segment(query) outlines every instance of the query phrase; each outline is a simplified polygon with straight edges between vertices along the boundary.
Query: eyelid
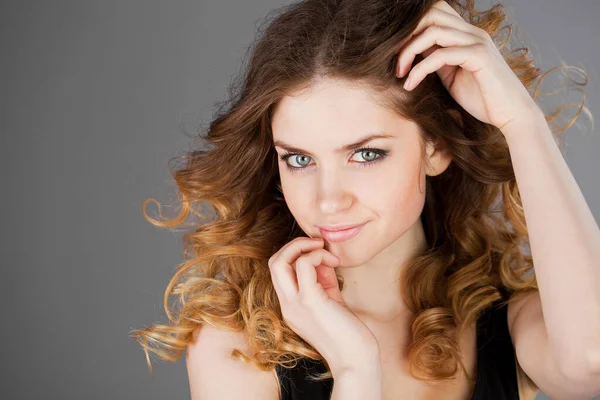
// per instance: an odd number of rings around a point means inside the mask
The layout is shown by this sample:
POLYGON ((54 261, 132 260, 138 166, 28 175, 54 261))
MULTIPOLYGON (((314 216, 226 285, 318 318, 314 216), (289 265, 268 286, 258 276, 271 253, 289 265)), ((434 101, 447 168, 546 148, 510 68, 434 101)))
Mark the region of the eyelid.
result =
MULTIPOLYGON (((357 162, 362 167, 368 167, 381 161, 385 159, 388 155, 389 151, 373 147, 369 147, 368 145, 352 151, 352 155, 368 151, 371 151, 377 154, 378 156, 375 160, 362 162, 357 162)), ((284 162, 287 168, 292 172, 302 172, 307 169, 307 166, 303 167, 295 167, 288 164, 287 159, 293 156, 300 155, 306 155, 306 154, 294 152, 287 152, 278 157, 280 160, 284 162)), ((307 156, 312 158, 310 155, 307 156)))
MULTIPOLYGON (((372 151, 381 153, 382 152, 389 153, 387 152, 389 151, 374 147, 366 146, 353 150, 350 152, 352 155, 366 151, 372 151)), ((309 154, 298 152, 290 152, 286 150, 280 157, 280 159, 286 158, 286 159, 290 157, 291 156, 298 155, 302 155, 314 158, 314 157, 309 154)))

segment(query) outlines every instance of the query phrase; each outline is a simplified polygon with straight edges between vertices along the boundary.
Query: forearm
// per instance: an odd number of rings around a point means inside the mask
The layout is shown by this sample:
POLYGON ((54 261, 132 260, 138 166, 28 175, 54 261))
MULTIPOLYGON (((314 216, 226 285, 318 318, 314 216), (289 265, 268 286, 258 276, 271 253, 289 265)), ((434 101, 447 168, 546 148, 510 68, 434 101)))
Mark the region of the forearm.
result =
POLYGON ((600 231, 584 198, 557 146, 545 121, 535 121, 514 127, 512 131, 506 132, 508 142, 530 236, 531 249, 549 341, 563 364, 585 365, 588 361, 599 366, 600 360, 593 361, 600 353, 600 295, 598 291, 600 284, 600 231))
POLYGON ((334 378, 334 382, 331 400, 362 400, 366 399, 378 400, 382 399, 382 380, 381 363, 378 361, 362 365, 360 369, 346 371, 334 378))

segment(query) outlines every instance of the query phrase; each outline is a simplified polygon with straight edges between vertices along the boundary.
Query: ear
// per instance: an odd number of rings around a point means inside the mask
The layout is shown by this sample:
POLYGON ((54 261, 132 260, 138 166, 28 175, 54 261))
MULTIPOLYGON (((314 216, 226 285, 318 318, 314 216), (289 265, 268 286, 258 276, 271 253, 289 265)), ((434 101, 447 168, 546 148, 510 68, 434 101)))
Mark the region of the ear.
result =
POLYGON ((429 176, 435 176, 444 172, 447 168, 452 160, 452 156, 448 149, 444 140, 440 138, 437 142, 427 141, 426 144, 426 174, 429 176))

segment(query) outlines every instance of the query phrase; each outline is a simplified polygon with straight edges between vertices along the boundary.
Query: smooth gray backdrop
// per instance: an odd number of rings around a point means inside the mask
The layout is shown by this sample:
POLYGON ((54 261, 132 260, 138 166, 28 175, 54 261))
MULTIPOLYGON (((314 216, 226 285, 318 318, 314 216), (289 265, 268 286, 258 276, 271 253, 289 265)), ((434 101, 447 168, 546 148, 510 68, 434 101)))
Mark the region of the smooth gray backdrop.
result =
MULTIPOLYGON (((227 0, 151 0, 55 1, 7 0, 0 2, 1 95, 0 142, 2 224, 0 293, 4 316, 0 336, 0 399, 183 399, 190 397, 184 357, 174 364, 154 360, 155 378, 150 379, 142 349, 128 337, 129 331, 154 322, 167 322, 162 306, 163 291, 181 259, 181 235, 156 228, 142 217, 141 202, 150 196, 167 205, 175 201, 174 188, 166 162, 190 144, 190 136, 199 124, 206 127, 212 115, 214 102, 225 99, 227 86, 239 70, 246 47, 253 41, 256 27, 269 10, 289 2, 270 0, 237 1, 227 0)), ((520 35, 528 37, 541 66, 547 68, 564 62, 584 68, 590 75, 587 104, 596 117, 600 116, 598 81, 600 0, 505 0, 505 4, 518 22, 520 35)), ((600 138, 577 126, 570 129, 566 158, 597 220, 600 213, 599 166, 600 138)))

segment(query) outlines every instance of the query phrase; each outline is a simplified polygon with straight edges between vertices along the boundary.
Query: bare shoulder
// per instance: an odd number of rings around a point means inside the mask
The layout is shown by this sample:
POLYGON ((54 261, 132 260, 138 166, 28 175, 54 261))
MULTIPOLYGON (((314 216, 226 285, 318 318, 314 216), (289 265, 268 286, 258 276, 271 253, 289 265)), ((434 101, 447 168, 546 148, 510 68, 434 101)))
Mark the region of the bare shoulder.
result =
POLYGON ((280 400, 279 385, 275 371, 263 371, 245 363, 231 358, 231 352, 235 347, 248 354, 248 349, 244 335, 240 332, 232 332, 216 328, 210 325, 206 324, 194 330, 193 339, 187 347, 186 354, 186 363, 192 400, 201 400, 233 399, 242 398, 250 400, 280 400))

